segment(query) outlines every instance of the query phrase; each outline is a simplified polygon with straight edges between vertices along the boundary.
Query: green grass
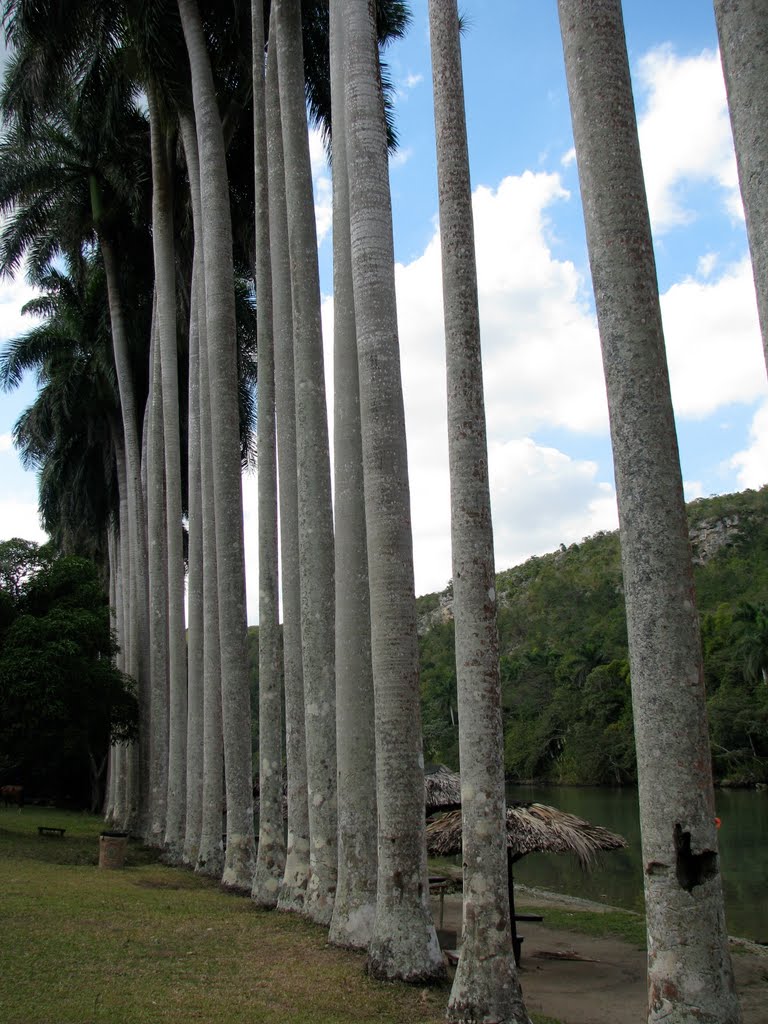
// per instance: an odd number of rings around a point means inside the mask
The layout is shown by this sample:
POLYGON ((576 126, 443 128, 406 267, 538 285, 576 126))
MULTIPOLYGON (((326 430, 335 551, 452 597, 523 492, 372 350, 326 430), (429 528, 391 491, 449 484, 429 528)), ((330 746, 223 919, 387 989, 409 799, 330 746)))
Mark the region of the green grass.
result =
MULTIPOLYGON (((2 965, 0 1020, 5 1024, 183 1024, 436 1024, 443 1021, 449 985, 426 989, 374 982, 364 974, 364 957, 328 946, 324 929, 296 916, 258 911, 249 900, 223 892, 214 881, 158 863, 157 853, 130 841, 124 871, 98 870, 98 837, 104 823, 95 816, 46 808, 0 809, 0 958, 2 965), (67 829, 64 838, 37 835, 40 824, 67 829)), ((534 1024, 562 1024, 552 1018, 533 1013, 534 1024)))
POLYGON ((154 853, 131 842, 124 871, 98 870, 98 835, 103 826, 98 818, 46 809, 0 810, 0 869, 2 896, 0 1019, 6 1024, 132 1024, 207 1022, 222 1024, 436 1024, 443 1019, 448 987, 427 990, 375 982, 364 975, 362 956, 328 947, 325 930, 295 916, 257 911, 248 899, 223 893, 216 884, 190 872, 158 864, 154 853), (38 824, 66 827, 65 839, 37 836, 38 824))
POLYGON ((521 901, 518 909, 541 914, 549 927, 597 937, 610 936, 620 939, 642 949, 646 948, 646 930, 645 921, 642 916, 628 911, 614 910, 598 911, 580 910, 570 911, 546 905, 539 905, 521 901))

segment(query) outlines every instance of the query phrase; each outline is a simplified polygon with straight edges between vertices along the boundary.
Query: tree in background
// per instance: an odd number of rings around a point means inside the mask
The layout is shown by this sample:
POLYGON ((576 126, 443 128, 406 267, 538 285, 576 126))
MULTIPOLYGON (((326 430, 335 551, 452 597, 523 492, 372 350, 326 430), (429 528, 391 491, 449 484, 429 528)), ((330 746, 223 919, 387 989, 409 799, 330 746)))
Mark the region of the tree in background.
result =
MULTIPOLYGON (((16 591, 1 589, 3 612, 0 616, 0 749, 18 765, 17 771, 29 791, 78 800, 86 780, 91 811, 97 811, 103 797, 105 768, 110 742, 131 740, 136 734, 137 707, 133 683, 115 667, 116 642, 111 628, 109 604, 95 565, 75 556, 60 558, 46 565, 44 555, 39 558, 40 568, 16 591)), ((16 556, 16 574, 29 572, 28 551, 22 561, 16 556)), ((12 541, 0 545, 0 556, 6 562, 16 544, 12 541)))

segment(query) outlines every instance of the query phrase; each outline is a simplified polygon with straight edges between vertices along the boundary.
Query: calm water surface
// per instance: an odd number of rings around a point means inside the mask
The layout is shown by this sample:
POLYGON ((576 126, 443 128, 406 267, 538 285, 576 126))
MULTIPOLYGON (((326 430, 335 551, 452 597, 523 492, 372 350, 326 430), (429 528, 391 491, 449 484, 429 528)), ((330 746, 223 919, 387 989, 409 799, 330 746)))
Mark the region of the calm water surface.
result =
MULTIPOLYGON (((592 788, 509 786, 507 800, 534 801, 554 806, 621 834, 627 839, 628 849, 601 854, 597 867, 588 873, 583 872, 575 858, 568 855, 530 854, 515 865, 515 878, 522 883, 635 910, 643 911, 642 867, 636 791, 592 788)), ((768 791, 717 790, 716 809, 722 823, 719 836, 728 930, 730 934, 768 943, 768 791)))

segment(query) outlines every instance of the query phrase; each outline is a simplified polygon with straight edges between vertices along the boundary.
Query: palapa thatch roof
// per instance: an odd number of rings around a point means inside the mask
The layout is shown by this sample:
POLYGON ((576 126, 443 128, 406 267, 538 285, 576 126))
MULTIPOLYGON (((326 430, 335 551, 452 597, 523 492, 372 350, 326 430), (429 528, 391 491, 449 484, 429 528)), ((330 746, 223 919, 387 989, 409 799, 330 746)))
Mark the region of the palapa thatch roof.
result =
POLYGON ((425 769, 425 805, 428 813, 441 809, 456 808, 461 806, 461 797, 460 776, 444 765, 428 765, 425 769))
MULTIPOLYGON (((553 807, 536 803, 512 803, 507 809, 507 843, 514 860, 532 852, 572 853, 578 857, 583 867, 588 868, 594 863, 596 854, 602 851, 627 847, 626 841, 622 836, 553 807)), ((461 852, 462 819, 460 809, 437 816, 427 826, 427 848, 430 856, 447 856, 461 852)))

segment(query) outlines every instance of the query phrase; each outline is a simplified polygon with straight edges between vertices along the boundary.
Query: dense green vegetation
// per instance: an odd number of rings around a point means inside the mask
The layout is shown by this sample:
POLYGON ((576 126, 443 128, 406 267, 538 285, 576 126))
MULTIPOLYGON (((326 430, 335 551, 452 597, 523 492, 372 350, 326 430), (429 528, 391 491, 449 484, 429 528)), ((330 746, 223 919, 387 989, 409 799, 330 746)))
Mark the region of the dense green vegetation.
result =
MULTIPOLYGON (((506 767, 510 779, 579 784, 622 784, 636 781, 628 657, 618 534, 604 532, 497 574, 506 767)), ((705 662, 705 678, 715 776, 722 783, 747 785, 768 779, 768 490, 752 491, 693 501, 688 507, 705 662)), ((449 588, 443 595, 432 594, 419 598, 422 696, 426 757, 458 767, 458 739, 453 638, 449 588)))
POLYGON ((79 557, 51 558, 49 550, 19 539, 0 543, 0 776, 3 784, 23 785, 26 793, 81 805, 88 799, 93 810, 99 803, 110 740, 132 738, 136 728, 137 709, 132 684, 113 664, 117 649, 104 585, 94 564, 79 557))

